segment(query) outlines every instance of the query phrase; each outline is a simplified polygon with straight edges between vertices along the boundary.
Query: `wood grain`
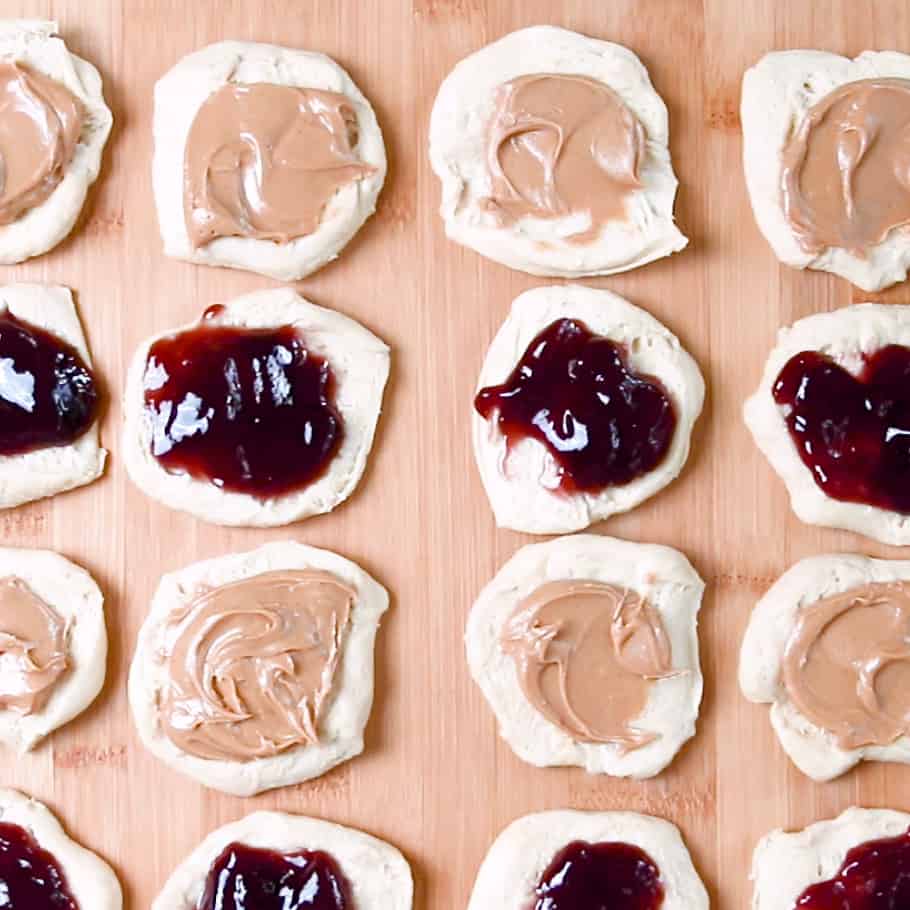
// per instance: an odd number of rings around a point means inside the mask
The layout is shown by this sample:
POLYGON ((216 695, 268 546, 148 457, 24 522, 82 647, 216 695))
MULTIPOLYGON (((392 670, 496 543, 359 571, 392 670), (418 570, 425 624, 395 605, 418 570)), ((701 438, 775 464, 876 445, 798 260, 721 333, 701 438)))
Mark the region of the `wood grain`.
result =
MULTIPOLYGON (((868 47, 910 50, 910 8, 903 0, 804 2, 781 0, 508 0, 242 0, 1 0, 0 15, 55 17, 70 46, 100 66, 116 121, 101 180, 73 237, 54 253, 2 273, 0 281, 55 281, 74 287, 96 360, 111 396, 102 434, 113 455, 106 478, 89 488, 0 515, 3 544, 52 547, 90 568, 105 590, 113 645, 107 685, 97 705, 28 758, 2 757, 2 780, 51 804, 74 834, 114 863, 125 886, 128 908, 146 908, 173 866, 212 828, 262 806, 308 813, 364 828, 400 846, 415 867, 418 908, 465 906, 477 866, 496 832, 518 815, 550 807, 629 808, 661 814, 681 826, 714 901, 721 909, 747 905, 749 853, 758 837, 774 826, 800 826, 856 803, 910 809, 910 769, 867 765, 831 784, 817 786, 794 770, 773 739, 766 710, 745 704, 736 687, 737 646, 753 602, 775 577, 801 556, 840 550, 896 555, 853 535, 804 527, 791 515, 784 490, 753 446, 740 420, 741 402, 754 386, 779 325, 866 297, 832 276, 794 272, 779 266, 754 225, 741 173, 738 95, 742 70, 769 49, 816 47, 854 54, 868 47), (692 242, 686 252, 635 272, 589 284, 611 288, 650 310, 679 334, 708 377, 709 399, 688 468, 667 492, 599 529, 626 538, 670 544, 686 552, 710 584, 700 627, 707 690, 698 735, 665 774, 644 784, 589 777, 579 770, 537 770, 521 763, 497 738, 493 717, 468 677, 461 644, 465 617, 476 592, 526 538, 495 529, 469 450, 468 420, 472 389, 484 350, 517 293, 542 282, 498 266, 446 241, 437 215, 438 189, 424 154, 429 111, 439 82, 460 57, 515 28, 547 21, 628 45, 642 56, 670 109, 674 161, 681 181, 677 218, 692 242), (256 276, 165 260, 160 251, 150 184, 152 86, 179 57, 223 37, 270 41, 327 52, 347 67, 378 110, 392 165, 378 213, 338 262, 299 285, 304 295, 359 319, 394 347, 393 376, 372 462, 359 493, 336 513, 284 531, 220 530, 159 507, 128 484, 119 456, 120 391, 130 353, 142 337, 196 317, 206 306, 272 283, 256 276), (378 645, 378 696, 363 756, 308 785, 243 800, 211 793, 166 769, 141 748, 128 716, 124 680, 135 637, 160 573, 192 561, 285 537, 332 548, 362 563, 392 590, 394 601, 378 645)), ((875 299, 910 303, 910 289, 901 286, 875 299)))

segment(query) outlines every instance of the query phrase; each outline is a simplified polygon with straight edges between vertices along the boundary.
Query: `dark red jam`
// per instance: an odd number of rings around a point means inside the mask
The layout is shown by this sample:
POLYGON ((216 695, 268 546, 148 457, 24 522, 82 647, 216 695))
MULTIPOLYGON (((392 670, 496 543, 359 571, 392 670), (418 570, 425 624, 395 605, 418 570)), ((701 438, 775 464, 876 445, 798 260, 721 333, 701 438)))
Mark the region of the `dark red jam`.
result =
POLYGON ((849 850, 836 875, 829 879, 810 886, 798 898, 795 906, 804 910, 904 910, 910 906, 910 832, 895 837, 865 842, 849 850))
POLYGON ((0 314, 0 455, 17 455, 41 449, 71 444, 88 430, 97 418, 98 392, 92 372, 75 349, 55 335, 22 321, 7 310, 0 314))
POLYGON ((624 348, 605 337, 592 334, 581 321, 562 318, 552 323, 535 337, 504 384, 481 389, 475 400, 475 409, 486 419, 494 419, 509 449, 528 436, 544 444, 559 468, 559 488, 565 492, 596 492, 608 487, 627 483, 659 466, 669 449, 676 426, 676 416, 672 402, 658 379, 634 373, 629 367, 624 348))
POLYGON ((535 890, 536 897, 532 910, 657 910, 663 904, 664 892, 658 867, 646 852, 635 845, 619 842, 590 843, 575 840, 558 853, 544 872, 535 890))
POLYGON ((64 873, 54 856, 41 848, 25 829, 14 824, 0 822, 0 906, 12 910, 79 910, 79 906, 69 890, 64 873))
POLYGON ((792 439, 803 462, 810 470, 818 486, 833 499, 867 504, 903 513, 910 513, 910 349, 892 344, 866 356, 861 374, 856 377, 825 355, 814 351, 803 352, 792 357, 780 372, 773 389, 774 400, 784 408, 785 419, 792 439))
POLYGON ((263 499, 299 490, 320 477, 339 448, 343 433, 342 419, 334 405, 334 377, 327 361, 308 350, 299 332, 292 326, 259 330, 203 324, 155 342, 150 349, 144 379, 145 406, 152 428, 151 452, 165 469, 210 482, 226 490, 253 495, 263 499))
POLYGON ((347 880, 333 857, 323 851, 302 851, 289 854, 232 843, 225 848, 210 868, 196 910, 305 910, 354 910, 347 880))

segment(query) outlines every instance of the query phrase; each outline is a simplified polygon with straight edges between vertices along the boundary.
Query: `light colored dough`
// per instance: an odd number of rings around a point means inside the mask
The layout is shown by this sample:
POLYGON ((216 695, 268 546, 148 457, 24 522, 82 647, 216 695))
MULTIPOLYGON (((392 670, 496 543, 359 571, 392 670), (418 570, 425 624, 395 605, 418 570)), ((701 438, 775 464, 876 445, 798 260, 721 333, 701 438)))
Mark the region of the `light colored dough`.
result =
POLYGON ((469 616, 465 638, 469 669, 497 717, 501 735, 520 758, 537 766, 577 765, 592 773, 645 778, 661 772, 694 733, 703 687, 698 654, 697 618, 705 585, 682 553, 664 546, 634 543, 597 535, 579 534, 523 547, 509 559, 479 595, 469 616), (623 754, 617 745, 576 742, 536 710, 523 694, 512 658, 503 653, 499 643, 501 629, 522 599, 546 582, 574 579, 594 580, 627 589, 648 600, 658 610, 671 644, 673 669, 683 672, 653 683, 646 707, 635 723, 638 728, 660 734, 653 742, 623 754))
POLYGON ((673 206, 677 185, 668 148, 668 118, 666 106, 652 86, 646 69, 634 53, 622 46, 551 26, 536 26, 515 31, 463 59, 443 81, 432 110, 429 135, 430 164, 442 183, 441 213, 449 237, 495 261, 532 274, 571 278, 626 271, 683 249, 688 242, 673 222, 673 206), (490 178, 487 166, 487 129, 494 112, 496 89, 502 84, 525 74, 575 74, 599 81, 613 90, 639 119, 647 135, 647 152, 641 167, 642 189, 628 197, 629 218, 608 224, 597 239, 589 244, 572 243, 566 236, 579 230, 578 216, 558 220, 527 217, 510 227, 502 227, 476 203, 490 192, 490 178))
POLYGON ((330 511, 349 497, 362 477, 373 441, 389 369, 389 347, 360 324, 332 310, 317 307, 288 288, 254 292, 230 301, 218 315, 207 320, 206 324, 266 328, 294 325, 302 334, 308 349, 329 361, 335 380, 335 404, 344 421, 344 435, 339 449, 323 476, 299 491, 264 500, 248 494, 224 491, 211 483, 165 470, 151 454, 150 441, 153 432, 144 407, 143 377, 150 348, 155 341, 194 327, 197 322, 157 335, 140 344, 131 362, 124 397, 124 458, 131 480, 147 494, 168 506, 220 525, 265 527, 284 525, 330 511))
POLYGON ((255 550, 197 562, 162 577, 139 635, 129 675, 129 701, 139 734, 148 749, 175 770, 199 781, 203 785, 239 796, 246 796, 308 780, 355 756, 363 750, 363 734, 373 701, 373 646, 381 617, 388 607, 387 591, 354 563, 332 552, 289 541, 268 543, 255 550), (161 730, 157 718, 158 695, 168 682, 165 665, 159 660, 161 631, 171 613, 192 601, 200 589, 214 587, 275 570, 317 569, 331 572, 358 591, 327 706, 319 726, 320 744, 287 749, 275 756, 243 762, 218 761, 190 755, 178 748, 161 730))
MULTIPOLYGON (((107 453, 99 445, 99 432, 97 422, 71 445, 49 447, 18 455, 0 455, 0 508, 9 508, 91 483, 103 473, 107 453)), ((59 286, 22 284, 0 287, 0 313, 8 309, 15 317, 53 334, 74 347, 90 368, 92 363, 70 290, 59 286)))
POLYGON ((894 77, 910 79, 910 55, 896 52, 865 51, 853 60, 833 53, 813 50, 793 50, 769 53, 745 73, 742 86, 741 109, 745 177, 755 217, 760 229, 780 260, 789 266, 827 271, 845 278, 866 291, 876 291, 905 279, 910 261, 910 232, 903 229, 891 231, 881 243, 869 248, 862 257, 842 248, 830 247, 817 254, 806 252, 800 245, 783 212, 780 186, 781 152, 809 108, 843 84, 876 77, 894 77))
POLYGON ((567 810, 554 810, 527 815, 516 820, 503 830, 491 846, 479 870, 467 910, 526 910, 533 902, 534 888, 556 853, 573 841, 630 843, 644 850, 658 866, 665 893, 662 910, 707 910, 710 901, 678 829, 670 822, 651 816, 630 812, 590 812, 567 810))
POLYGON ((81 136, 72 160, 65 170, 63 179, 47 199, 10 224, 0 226, 0 264, 16 263, 51 250, 68 235, 76 223, 89 188, 99 174, 103 151, 114 119, 103 98, 101 77, 94 66, 69 51, 61 38, 56 37, 57 23, 53 21, 31 20, 0 20, 0 60, 19 61, 66 86, 80 100, 85 116, 81 136))
POLYGON ((910 306, 862 303, 828 313, 815 314, 779 330, 776 346, 769 355, 758 389, 744 404, 744 418, 758 446, 787 487, 793 511, 805 523, 850 530, 882 542, 897 545, 910 545, 910 516, 864 504, 841 501, 829 497, 816 483, 809 469, 803 463, 790 437, 782 411, 773 399, 772 390, 779 373, 792 356, 803 351, 818 351, 832 358, 851 373, 860 374, 864 357, 889 344, 910 346, 910 306))
POLYGON ((472 408, 472 434, 476 461, 498 525, 527 533, 552 534, 577 531, 612 515, 630 510, 666 486, 680 473, 688 455, 692 428, 701 411, 704 398, 704 381, 694 360, 682 347, 678 339, 650 314, 609 291, 574 285, 537 287, 518 296, 488 350, 479 377, 477 389, 504 382, 536 335, 558 318, 580 319, 593 332, 626 346, 630 368, 659 379, 672 399, 678 424, 669 450, 660 466, 627 484, 607 488, 601 492, 566 495, 554 490, 557 466, 544 445, 533 439, 525 439, 513 447, 506 460, 506 441, 492 422, 488 422, 472 408))
POLYGON ((55 816, 43 804, 13 789, 0 789, 0 822, 14 824, 27 830, 41 847, 53 855, 65 875, 70 892, 80 907, 86 910, 122 910, 121 888, 116 876, 110 866, 94 853, 78 844, 68 836, 55 816))
POLYGON ((772 725, 783 748, 801 771, 816 780, 823 781, 835 778, 863 760, 910 763, 910 738, 905 736, 886 746, 869 746, 851 750, 840 749, 832 735, 809 720, 789 700, 780 675, 786 644, 796 625, 801 608, 824 598, 875 582, 910 581, 910 561, 880 560, 857 555, 839 554, 808 558, 797 563, 784 573, 755 606, 742 643, 739 671, 740 686, 746 698, 754 702, 771 704, 770 712, 772 725))
POLYGON ((401 853, 388 843, 358 830, 305 816, 266 811, 260 811, 216 829, 175 869, 152 905, 152 910, 195 910, 211 865, 229 844, 236 842, 253 847, 284 852, 315 850, 327 852, 336 860, 351 887, 352 904, 359 910, 411 910, 413 886, 410 868, 401 853))
POLYGON ((202 264, 247 269, 285 282, 305 277, 335 258, 373 212, 386 175, 386 157, 382 134, 371 105, 341 66, 323 54, 271 45, 239 41, 223 41, 203 48, 183 58, 155 84, 153 185, 165 255, 202 264), (327 207, 318 231, 283 244, 247 237, 221 237, 194 251, 187 232, 184 213, 184 156, 188 135, 197 112, 210 95, 228 83, 265 83, 328 90, 347 96, 357 117, 359 139, 356 151, 360 159, 377 168, 374 174, 341 189, 327 207))
POLYGON ((772 831, 759 842, 754 852, 751 876, 754 884, 752 910, 782 910, 795 907, 797 898, 812 884, 829 879, 836 874, 849 849, 866 841, 899 835, 910 827, 910 814, 890 810, 853 808, 848 809, 836 818, 817 822, 797 832, 772 831))

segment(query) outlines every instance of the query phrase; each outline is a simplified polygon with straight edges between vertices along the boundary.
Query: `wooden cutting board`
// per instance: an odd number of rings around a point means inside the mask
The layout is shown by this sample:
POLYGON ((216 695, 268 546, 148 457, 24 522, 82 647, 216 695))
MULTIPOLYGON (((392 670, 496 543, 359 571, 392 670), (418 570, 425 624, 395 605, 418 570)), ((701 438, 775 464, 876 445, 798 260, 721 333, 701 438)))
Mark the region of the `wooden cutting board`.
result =
POLYGON ((869 47, 910 51, 910 6, 903 0, 609 0, 120 0, 0 0, 0 15, 56 18, 70 47, 99 66, 116 120, 101 176, 78 229, 60 249, 22 266, 3 269, 0 281, 52 281, 72 286, 109 399, 102 435, 113 456, 106 477, 86 489, 0 515, 3 544, 53 548, 89 568, 105 591, 112 651, 104 693, 91 709, 27 758, 3 755, 1 781, 49 803, 76 837, 111 861, 121 876, 130 910, 147 906, 172 868, 210 829, 258 808, 303 812, 362 828, 399 845, 414 867, 417 909, 464 907, 480 860, 499 829, 521 814, 549 808, 631 809, 663 815, 681 827, 717 908, 745 907, 751 849, 762 834, 775 826, 801 826, 855 804, 910 809, 910 768, 863 766, 834 783, 815 785, 791 766, 772 736, 766 709, 746 704, 735 683, 739 641, 753 603, 777 576, 799 558, 832 550, 898 555, 853 535, 802 526, 791 514, 784 489, 757 452, 740 419, 741 402, 755 385, 778 327, 806 315, 869 298, 910 304, 910 286, 870 296, 831 276, 780 267, 754 225, 742 178, 738 96, 742 70, 771 49, 816 47, 853 55, 869 47), (435 89, 456 60, 515 28, 550 22, 627 45, 641 56, 670 109, 672 154, 681 185, 677 219, 691 242, 686 252, 626 275, 586 283, 621 293, 665 321, 697 358, 708 380, 708 401, 684 475, 659 497, 597 529, 619 536, 673 545, 687 553, 709 584, 700 622, 706 693, 697 736, 662 776, 643 783, 588 776, 578 769, 539 770, 523 764, 498 739, 492 714, 468 676, 461 643, 465 618, 476 592, 528 537, 495 529, 469 450, 471 395, 484 350, 517 294, 543 281, 498 266, 446 241, 437 213, 438 187, 426 157, 426 131, 435 89), (150 185, 152 93, 154 81, 185 53, 223 38, 253 39, 324 51, 346 66, 378 111, 392 166, 377 214, 337 262, 299 285, 305 296, 359 319, 393 346, 393 372, 373 458, 358 494, 334 514, 273 531, 218 529, 161 507, 130 486, 120 459, 120 395, 128 359, 141 338, 194 319, 209 305, 274 283, 259 276, 174 262, 162 256, 150 185), (135 638, 159 575, 193 561, 288 537, 337 550, 361 563, 391 590, 394 604, 378 640, 376 701, 363 756, 313 782, 246 800, 219 795, 169 771, 144 750, 130 724, 125 679, 135 638))

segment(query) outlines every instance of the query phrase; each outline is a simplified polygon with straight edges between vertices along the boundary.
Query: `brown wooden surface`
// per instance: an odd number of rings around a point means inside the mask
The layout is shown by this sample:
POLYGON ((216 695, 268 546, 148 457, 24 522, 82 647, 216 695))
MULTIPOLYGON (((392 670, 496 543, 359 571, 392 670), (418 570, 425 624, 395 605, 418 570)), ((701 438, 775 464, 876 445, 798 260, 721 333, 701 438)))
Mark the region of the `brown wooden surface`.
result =
MULTIPOLYGON (((92 350, 111 397, 102 435, 113 456, 106 477, 86 489, 0 515, 3 544, 54 548, 91 569, 105 591, 113 647, 105 690, 95 706, 27 758, 2 757, 1 783, 24 789, 56 810, 72 833, 112 862, 123 880, 127 908, 146 908, 171 869, 212 828, 261 807, 308 813, 363 828, 400 846, 415 869, 417 909, 464 907, 479 863, 495 833, 517 816, 544 808, 633 809, 664 815, 681 827, 717 907, 745 907, 750 853, 757 838, 772 826, 800 826, 856 803, 910 809, 910 769, 867 765, 833 783, 816 786, 792 767, 773 738, 765 709, 746 704, 735 685, 738 644, 754 599, 795 559, 830 550, 895 555, 854 535, 804 527, 791 515, 782 485, 759 456, 740 420, 740 403, 755 384, 777 328, 799 317, 867 298, 838 278, 780 268, 752 220, 741 171, 738 96, 742 71, 768 49, 814 47, 852 54, 867 48, 910 50, 910 6, 903 0, 702 0, 205 0, 0 0, 2 16, 54 17, 70 47, 99 66, 116 120, 101 178, 73 237, 53 253, 2 273, 0 281, 55 281, 75 288, 92 350), (436 212, 439 190, 424 153, 429 111, 439 82, 459 58, 515 28, 547 21, 625 44, 641 55, 670 110, 672 153, 681 184, 677 218, 692 242, 684 253, 625 275, 588 283, 617 291, 668 323, 699 361, 708 381, 708 404, 684 475, 660 496, 597 530, 683 549, 709 583, 700 626, 706 693, 697 735, 666 773, 644 784, 590 776, 577 769, 539 770, 522 764, 497 738, 493 716, 469 677, 461 648, 464 621, 475 593, 526 538, 495 528, 470 454, 468 420, 472 389, 484 350, 517 293, 542 282, 485 260, 446 241, 436 212), (144 336, 193 319, 210 304, 274 283, 262 277, 169 261, 162 256, 149 181, 153 82, 185 53, 224 37, 269 41, 326 52, 346 66, 377 109, 392 164, 378 212, 338 262, 299 285, 305 296, 361 320, 394 348, 393 375, 371 464, 358 494, 335 513, 282 531, 221 530, 158 506, 128 484, 119 455, 120 390, 131 351, 144 336), (391 590, 394 603, 377 643, 377 697, 364 756, 309 784, 245 800, 215 794, 166 769, 141 748, 128 714, 124 683, 133 642, 159 575, 185 563, 286 537, 334 549, 360 562, 391 590)), ((909 303, 910 288, 901 286, 874 299, 909 303)))

